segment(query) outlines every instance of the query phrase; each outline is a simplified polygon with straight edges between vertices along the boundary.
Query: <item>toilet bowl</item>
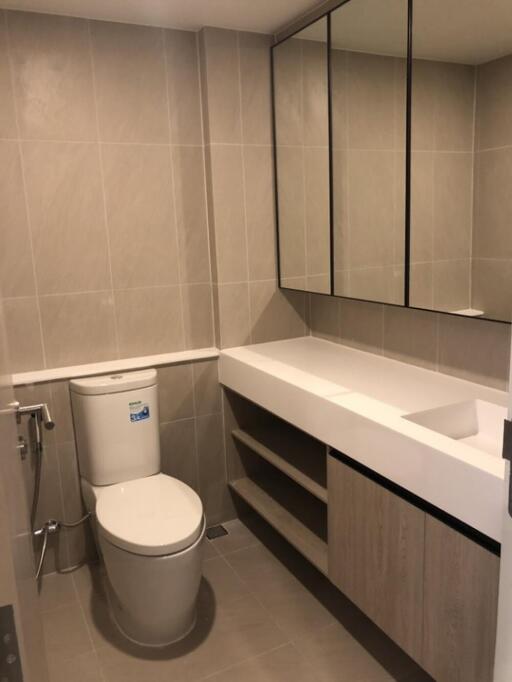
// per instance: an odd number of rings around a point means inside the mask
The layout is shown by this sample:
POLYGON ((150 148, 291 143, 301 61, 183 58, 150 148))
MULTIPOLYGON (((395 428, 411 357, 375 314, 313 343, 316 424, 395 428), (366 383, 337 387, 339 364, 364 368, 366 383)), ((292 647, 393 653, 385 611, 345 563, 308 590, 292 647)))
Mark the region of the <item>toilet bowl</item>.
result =
POLYGON ((158 408, 155 369, 107 377, 97 377, 71 381, 70 387, 84 502, 93 519, 93 529, 97 545, 104 562, 109 585, 109 604, 113 621, 127 638, 143 646, 162 647, 183 638, 194 626, 196 618, 196 602, 201 578, 202 552, 205 524, 202 503, 197 493, 184 483, 159 471, 158 408))

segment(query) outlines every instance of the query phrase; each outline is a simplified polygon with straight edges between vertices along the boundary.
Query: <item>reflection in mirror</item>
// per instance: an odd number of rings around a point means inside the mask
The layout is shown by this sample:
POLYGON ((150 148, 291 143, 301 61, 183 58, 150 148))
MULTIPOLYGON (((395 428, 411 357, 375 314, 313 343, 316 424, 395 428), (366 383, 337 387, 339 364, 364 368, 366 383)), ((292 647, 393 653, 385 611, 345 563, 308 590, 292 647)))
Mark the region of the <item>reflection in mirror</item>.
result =
POLYGON ((328 134, 327 50, 327 19, 324 17, 274 48, 274 92, 279 234, 280 284, 284 287, 329 294, 331 289, 330 274, 329 169, 328 134))
POLYGON ((412 120, 411 216, 411 306, 511 321, 512 302, 512 5, 509 0, 478 2, 471 0, 414 0, 412 120))
POLYGON ((407 51, 408 0, 351 0, 331 13, 331 23, 334 237, 334 292, 338 295, 404 305, 405 215, 405 171, 407 51))

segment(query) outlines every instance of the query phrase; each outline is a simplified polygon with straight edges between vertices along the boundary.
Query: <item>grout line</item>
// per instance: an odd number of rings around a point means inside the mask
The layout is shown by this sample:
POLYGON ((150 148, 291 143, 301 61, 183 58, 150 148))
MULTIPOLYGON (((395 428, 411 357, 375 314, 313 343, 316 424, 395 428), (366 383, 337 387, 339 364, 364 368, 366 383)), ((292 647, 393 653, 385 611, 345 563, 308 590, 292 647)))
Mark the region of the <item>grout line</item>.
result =
POLYGON ((34 282, 34 291, 36 302, 40 340, 43 364, 44 369, 47 365, 45 343, 43 330, 41 309, 39 295, 39 290, 35 260, 32 219, 29 205, 27 184, 21 134, 17 96, 14 74, 14 67, 13 63, 9 21, 9 13, 5 11, 5 29, 6 45, 9 73, 9 79, 11 87, 15 119, 16 132, 18 137, 17 142, 18 152, 27 224, 31 259, 32 271, 34 282))
POLYGON ((94 107, 98 154, 99 160, 101 188, 102 194, 102 203, 107 251, 107 257, 109 266, 110 286, 111 286, 110 295, 112 299, 112 312, 115 344, 117 359, 119 359, 121 354, 119 339, 118 323, 117 318, 117 309, 114 291, 114 282, 112 264, 112 257, 111 240, 108 216, 103 152, 100 140, 100 129, 98 108, 96 75, 91 27, 91 22, 87 19, 88 45, 89 58, 91 70, 94 107))
POLYGON ((293 644, 290 640, 289 642, 285 642, 277 646, 273 647, 254 656, 249 657, 238 662, 234 664, 232 664, 217 671, 209 674, 205 677, 198 678, 197 682, 206 682, 206 681, 216 677, 221 674, 234 670, 239 667, 247 663, 258 660, 266 655, 284 648, 293 644))

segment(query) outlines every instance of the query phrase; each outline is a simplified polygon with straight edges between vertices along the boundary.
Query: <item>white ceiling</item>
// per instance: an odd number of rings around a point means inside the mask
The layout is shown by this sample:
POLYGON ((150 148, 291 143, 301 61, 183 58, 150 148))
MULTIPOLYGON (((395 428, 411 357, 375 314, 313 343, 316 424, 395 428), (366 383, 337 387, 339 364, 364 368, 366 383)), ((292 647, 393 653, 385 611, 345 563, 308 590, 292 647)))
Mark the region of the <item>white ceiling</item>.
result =
POLYGON ((196 30, 206 26, 211 26, 267 33, 273 33, 318 4, 320 0, 0 0, 0 7, 7 9, 14 9, 121 22, 196 30))

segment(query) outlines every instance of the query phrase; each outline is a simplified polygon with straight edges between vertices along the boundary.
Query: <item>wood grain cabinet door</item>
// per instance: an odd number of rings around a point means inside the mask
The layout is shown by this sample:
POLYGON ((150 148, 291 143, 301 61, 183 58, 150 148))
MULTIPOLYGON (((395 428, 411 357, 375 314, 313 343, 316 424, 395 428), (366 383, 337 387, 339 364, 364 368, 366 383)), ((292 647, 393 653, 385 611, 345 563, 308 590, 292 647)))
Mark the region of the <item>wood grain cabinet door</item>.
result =
POLYGON ((416 661, 420 661, 422 648, 425 513, 331 455, 328 459, 328 566, 330 580, 416 661))
POLYGON ((425 543, 425 577, 423 655, 422 666, 439 682, 492 682, 493 666, 496 627, 499 571, 499 557, 432 517, 427 516, 425 543))

